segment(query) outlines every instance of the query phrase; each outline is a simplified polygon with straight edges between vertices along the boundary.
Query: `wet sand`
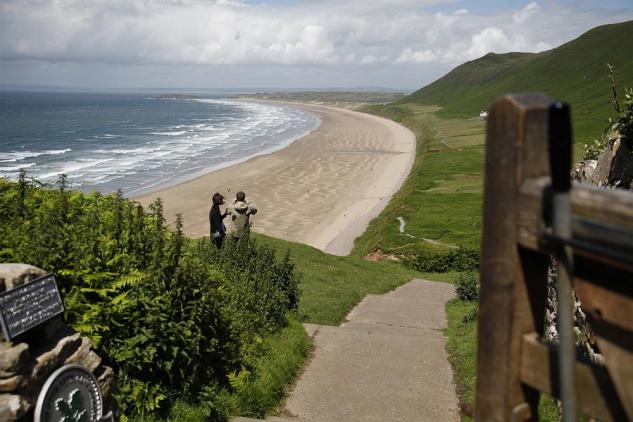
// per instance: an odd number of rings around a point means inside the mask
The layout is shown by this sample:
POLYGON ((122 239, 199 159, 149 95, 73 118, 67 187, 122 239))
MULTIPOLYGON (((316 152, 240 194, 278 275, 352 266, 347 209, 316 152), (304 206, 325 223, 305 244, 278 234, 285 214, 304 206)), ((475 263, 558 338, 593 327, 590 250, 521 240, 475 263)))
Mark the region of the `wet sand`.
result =
POLYGON ((353 111, 317 105, 291 104, 296 107, 319 114, 322 120, 321 126, 310 134, 297 140, 285 149, 266 155, 255 157, 247 161, 153 193, 133 198, 146 206, 157 197, 162 197, 166 218, 170 221, 176 213, 183 213, 185 233, 192 237, 209 236, 208 214, 213 192, 221 192, 230 203, 239 189, 245 192, 248 200, 255 203, 259 211, 252 219, 253 230, 267 235, 310 245, 335 255, 347 255, 351 251, 355 238, 362 234, 371 220, 380 213, 408 175, 415 156, 415 136, 411 131, 392 121, 353 111))

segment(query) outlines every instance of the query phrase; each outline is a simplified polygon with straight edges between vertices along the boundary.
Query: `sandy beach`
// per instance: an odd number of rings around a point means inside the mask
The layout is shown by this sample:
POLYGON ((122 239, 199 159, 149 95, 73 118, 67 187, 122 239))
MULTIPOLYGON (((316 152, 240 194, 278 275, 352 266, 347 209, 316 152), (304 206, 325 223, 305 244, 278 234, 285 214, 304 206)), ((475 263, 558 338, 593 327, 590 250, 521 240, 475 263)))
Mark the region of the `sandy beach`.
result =
POLYGON ((371 220, 380 213, 408 175, 415 156, 415 136, 411 131, 392 121, 353 111, 317 105, 291 104, 296 107, 320 114, 322 125, 310 134, 297 140, 285 149, 266 155, 255 157, 245 162, 204 175, 193 180, 146 195, 133 198, 146 206, 159 196, 163 199, 165 213, 169 222, 176 213, 183 213, 185 233, 192 237, 209 236, 208 214, 213 192, 221 192, 231 203, 236 192, 242 190, 247 194, 247 200, 255 203, 259 211, 252 219, 253 231, 292 241, 304 243, 336 255, 348 255, 356 237, 362 234, 371 220))

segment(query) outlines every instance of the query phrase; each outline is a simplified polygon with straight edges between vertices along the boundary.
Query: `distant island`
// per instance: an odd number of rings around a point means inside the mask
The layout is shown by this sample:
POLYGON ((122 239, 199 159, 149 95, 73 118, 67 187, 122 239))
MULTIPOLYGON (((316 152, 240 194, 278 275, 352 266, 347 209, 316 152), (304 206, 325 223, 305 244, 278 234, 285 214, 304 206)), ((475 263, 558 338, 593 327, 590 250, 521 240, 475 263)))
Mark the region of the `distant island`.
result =
POLYGON ((326 103, 358 103, 383 104, 396 101, 404 97, 406 93, 396 92, 365 92, 343 91, 339 92, 335 91, 305 91, 303 92, 267 92, 239 95, 234 98, 241 99, 252 99, 271 100, 301 102, 326 103))

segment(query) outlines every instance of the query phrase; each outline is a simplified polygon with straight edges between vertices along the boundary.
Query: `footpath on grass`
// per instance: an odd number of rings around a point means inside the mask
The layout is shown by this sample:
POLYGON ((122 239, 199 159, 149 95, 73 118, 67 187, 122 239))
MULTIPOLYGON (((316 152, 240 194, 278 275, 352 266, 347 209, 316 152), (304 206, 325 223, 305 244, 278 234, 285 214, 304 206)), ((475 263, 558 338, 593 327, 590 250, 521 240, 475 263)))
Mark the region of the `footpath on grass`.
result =
MULTIPOLYGON (((290 393, 280 417, 268 418, 269 421, 331 422, 346 421, 350 422, 427 421, 459 421, 459 415, 455 387, 452 381, 452 371, 447 359, 443 330, 446 326, 445 303, 454 296, 453 284, 421 280, 414 280, 384 295, 369 295, 350 312, 345 322, 339 327, 307 324, 306 329, 314 338, 315 348, 313 358, 290 393)), ((248 422, 254 419, 237 417, 232 422, 248 422)))

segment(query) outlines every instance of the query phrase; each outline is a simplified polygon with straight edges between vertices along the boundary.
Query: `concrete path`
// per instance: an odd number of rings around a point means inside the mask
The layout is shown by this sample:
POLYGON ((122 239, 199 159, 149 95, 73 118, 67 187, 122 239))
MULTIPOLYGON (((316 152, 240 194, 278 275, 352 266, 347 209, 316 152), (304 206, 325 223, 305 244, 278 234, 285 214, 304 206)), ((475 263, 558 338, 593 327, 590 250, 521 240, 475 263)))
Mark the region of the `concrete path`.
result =
MULTIPOLYGON (((385 295, 369 295, 351 311, 345 323, 338 327, 306 324, 306 330, 314 335, 315 350, 313 358, 288 398, 284 413, 291 416, 271 418, 267 420, 281 422, 324 422, 459 421, 459 415, 451 369, 445 350, 445 338, 442 332, 446 325, 445 304, 454 294, 454 285, 421 280, 414 280, 385 295)), ((254 421, 246 418, 233 418, 233 422, 254 421)))

